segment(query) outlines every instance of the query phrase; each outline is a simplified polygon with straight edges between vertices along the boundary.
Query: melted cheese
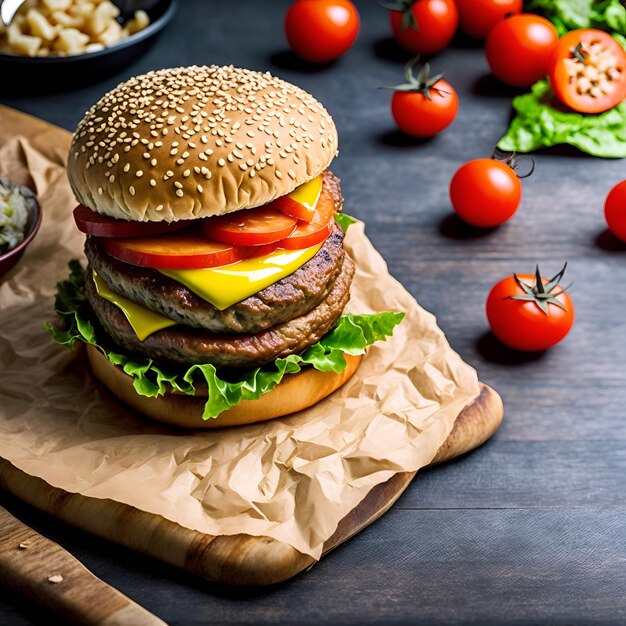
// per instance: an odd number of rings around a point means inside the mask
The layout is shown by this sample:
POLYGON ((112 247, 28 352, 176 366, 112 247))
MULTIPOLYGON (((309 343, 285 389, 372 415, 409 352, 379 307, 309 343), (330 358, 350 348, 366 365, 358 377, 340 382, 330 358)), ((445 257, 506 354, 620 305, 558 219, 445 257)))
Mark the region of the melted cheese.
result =
POLYGON ((186 270, 158 270, 163 274, 181 283, 197 295, 222 310, 252 295, 291 274, 313 257, 323 245, 319 244, 302 250, 278 250, 268 255, 243 260, 230 265, 213 268, 186 270))
MULTIPOLYGON (((268 255, 243 260, 227 266, 194 270, 158 270, 163 274, 181 283, 197 295, 215 306, 218 310, 223 310, 286 277, 310 260, 320 250, 321 244, 302 250, 278 250, 268 255)), ((93 279, 98 295, 118 307, 123 313, 140 341, 159 330, 175 325, 176 322, 110 290, 94 269, 93 279)), ((322 189, 322 175, 300 186, 288 195, 312 211, 316 208, 322 189)))
POLYGON ((176 322, 162 315, 149 310, 141 305, 112 291, 97 274, 93 269, 93 279, 98 295, 118 307, 124 314, 140 341, 144 341, 148 336, 157 331, 176 324, 176 322))
POLYGON ((311 211, 314 211, 320 196, 322 188, 322 176, 318 175, 317 177, 306 183, 298 187, 287 196, 303 205, 311 211))

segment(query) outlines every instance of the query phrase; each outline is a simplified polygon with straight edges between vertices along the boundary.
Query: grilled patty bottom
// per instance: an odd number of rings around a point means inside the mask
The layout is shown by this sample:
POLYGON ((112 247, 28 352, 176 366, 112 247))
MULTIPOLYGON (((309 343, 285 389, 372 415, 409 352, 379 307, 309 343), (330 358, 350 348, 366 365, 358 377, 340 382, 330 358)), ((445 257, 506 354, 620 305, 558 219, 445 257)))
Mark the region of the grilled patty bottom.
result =
POLYGON ((220 334, 186 326, 174 326, 156 332, 140 341, 120 309, 98 295, 88 267, 85 294, 101 325, 116 343, 128 351, 144 355, 160 362, 176 365, 189 366, 193 364, 210 363, 217 367, 254 367, 268 363, 277 358, 300 352, 321 339, 333 326, 342 313, 349 298, 349 288, 354 272, 354 262, 346 255, 343 260, 341 272, 332 285, 326 297, 312 310, 301 316, 254 334, 220 334))
MULTIPOLYGON (((90 264, 111 290, 136 302, 181 324, 218 333, 256 333, 302 316, 314 309, 327 297, 332 286, 341 273, 345 254, 343 246, 343 231, 336 225, 332 233, 315 256, 292 274, 240 302, 221 311, 195 294, 183 285, 153 269, 140 267, 116 260, 102 250, 96 238, 88 237, 85 246, 86 255, 90 264)), ((338 178, 326 170, 323 175, 322 194, 327 194, 332 198, 336 211, 340 211, 343 201, 338 178)))

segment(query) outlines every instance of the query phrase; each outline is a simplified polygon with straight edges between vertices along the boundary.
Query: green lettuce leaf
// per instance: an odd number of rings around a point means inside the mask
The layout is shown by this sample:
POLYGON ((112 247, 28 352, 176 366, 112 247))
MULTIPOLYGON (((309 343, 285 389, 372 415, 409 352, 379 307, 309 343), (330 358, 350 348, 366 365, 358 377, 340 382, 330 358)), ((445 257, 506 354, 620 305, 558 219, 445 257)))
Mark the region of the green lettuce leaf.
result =
POLYGON ((554 23, 560 35, 570 30, 584 28, 594 28, 607 31, 622 37, 626 36, 626 8, 620 0, 525 0, 525 10, 543 14, 554 23))
POLYGON ((345 233, 348 230, 349 226, 357 222, 358 220, 351 216, 345 213, 335 213, 335 219, 345 233))
POLYGON ((498 143, 498 147, 504 151, 530 152, 539 148, 563 144, 569 144, 594 156, 609 158, 619 158, 626 157, 626 101, 606 112, 596 115, 581 114, 560 109, 555 103, 548 81, 540 81, 532 87, 531 93, 518 96, 513 100, 513 107, 517 114, 504 137, 498 143))
POLYGON ((84 294, 84 271, 78 261, 71 261, 70 266, 70 277, 58 284, 55 308, 61 320, 61 324, 45 324, 46 328, 57 342, 71 349, 78 341, 97 347, 113 363, 123 368, 124 372, 133 377, 134 387, 138 394, 151 397, 163 395, 167 390, 172 389, 188 394, 194 394, 194 383, 199 377, 205 381, 209 391, 203 414, 204 419, 215 418, 222 412, 244 400, 254 400, 273 389, 287 374, 296 373, 306 366, 311 366, 320 371, 342 372, 347 365, 344 354, 357 355, 363 354, 368 346, 392 335, 395 327, 404 318, 404 313, 389 312, 367 315, 342 315, 332 330, 318 342, 299 355, 292 355, 275 360, 272 364, 243 371, 236 379, 222 377, 213 365, 194 365, 185 371, 169 370, 158 365, 148 358, 143 359, 110 349, 105 338, 98 337, 90 318, 90 308, 86 302, 84 294))

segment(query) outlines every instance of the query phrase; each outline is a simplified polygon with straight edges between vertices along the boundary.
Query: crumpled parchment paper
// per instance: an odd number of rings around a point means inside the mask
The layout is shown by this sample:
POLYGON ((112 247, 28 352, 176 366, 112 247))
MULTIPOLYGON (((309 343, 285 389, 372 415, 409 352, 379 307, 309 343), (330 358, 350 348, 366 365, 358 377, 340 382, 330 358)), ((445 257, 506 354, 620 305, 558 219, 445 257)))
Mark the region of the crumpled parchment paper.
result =
POLYGON ((184 431, 166 427, 138 416, 93 384, 83 358, 56 345, 41 325, 53 318, 54 283, 67 277, 67 260, 82 257, 83 236, 74 226, 71 212, 76 204, 66 179, 64 167, 70 133, 7 108, 0 108, 0 175, 32 187, 44 208, 42 229, 17 266, 0 283, 0 455, 21 470, 64 490, 95 498, 109 498, 167 518, 183 526, 212 535, 245 533, 273 537, 319 559, 324 541, 332 535, 339 521, 376 485, 403 471, 414 471, 429 463, 451 430, 458 413, 480 393, 476 373, 453 352, 435 322, 389 274, 384 262, 364 234, 362 223, 350 227, 345 246, 358 265, 348 308, 349 312, 405 311, 406 317, 389 341, 372 346, 354 377, 345 386, 314 407, 293 416, 251 426, 213 431, 184 431))

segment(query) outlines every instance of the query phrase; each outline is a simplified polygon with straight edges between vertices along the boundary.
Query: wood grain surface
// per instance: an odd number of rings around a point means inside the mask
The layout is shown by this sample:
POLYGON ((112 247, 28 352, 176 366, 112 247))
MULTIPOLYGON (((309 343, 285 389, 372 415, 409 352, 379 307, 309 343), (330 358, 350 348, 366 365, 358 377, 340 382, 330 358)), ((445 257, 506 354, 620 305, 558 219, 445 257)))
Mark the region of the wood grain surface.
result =
MULTIPOLYGON (((314 564, 315 560, 286 544, 270 538, 245 535, 213 536, 190 530, 163 518, 108 499, 96 499, 66 492, 21 471, 4 459, 0 459, 0 486, 29 503, 63 520, 94 534, 164 561, 210 581, 239 585, 270 585, 288 579, 314 564)), ((469 451, 485 442, 499 427, 503 414, 502 402, 498 394, 489 387, 483 386, 480 395, 461 412, 449 437, 432 462, 439 463, 469 451)), ((335 533, 325 544, 324 553, 329 552, 381 516, 397 499, 406 488, 416 472, 399 474, 371 490, 364 500, 341 521, 335 533)), ((41 601, 54 599, 43 595, 41 601)))
POLYGON ((0 584, 30 597, 73 623, 90 626, 166 626, 164 622, 92 574, 76 559, 57 544, 45 538, 22 523, 0 506, 0 584))
MULTIPOLYGON (((175 626, 199 626, 210 623, 290 626, 295 621, 307 624, 473 624, 573 626, 626 624, 626 489, 626 373, 626 247, 607 234, 601 208, 608 189, 624 177, 624 160, 593 159, 566 147, 536 152, 537 172, 523 183, 523 199, 517 215, 501 228, 485 232, 466 227, 453 217, 446 189, 453 174, 463 161, 489 155, 508 125, 514 91, 491 79, 481 44, 458 36, 448 49, 430 59, 433 72, 444 72, 461 99, 457 119, 434 140, 411 140, 396 132, 389 111, 390 93, 377 87, 401 83, 403 66, 410 56, 392 44, 386 11, 371 0, 355 0, 361 15, 361 29, 354 47, 336 63, 319 69, 305 66, 288 54, 282 27, 289 0, 238 0, 237 4, 215 0, 184 0, 170 26, 148 54, 114 76, 92 78, 91 86, 33 96, 20 93, 16 84, 6 85, 2 102, 71 130, 101 94, 129 76, 165 66, 216 63, 267 70, 308 90, 324 103, 337 123, 340 153, 332 169, 342 180, 347 212, 365 220, 367 234, 388 263, 391 271, 426 309, 434 313, 451 344, 505 400, 507 416, 494 438, 474 453, 421 473, 383 517, 327 556, 306 575, 270 588, 231 588, 199 582, 177 569, 80 531, 0 491, 0 502, 30 525, 76 554, 91 570, 175 626), (537 262, 546 273, 557 272, 566 259, 576 312, 575 328, 563 343, 544 354, 518 355, 500 346, 488 332, 483 303, 492 284, 513 272, 532 272, 537 262)), ((0 625, 49 626, 51 617, 31 603, 0 589, 0 625)))

